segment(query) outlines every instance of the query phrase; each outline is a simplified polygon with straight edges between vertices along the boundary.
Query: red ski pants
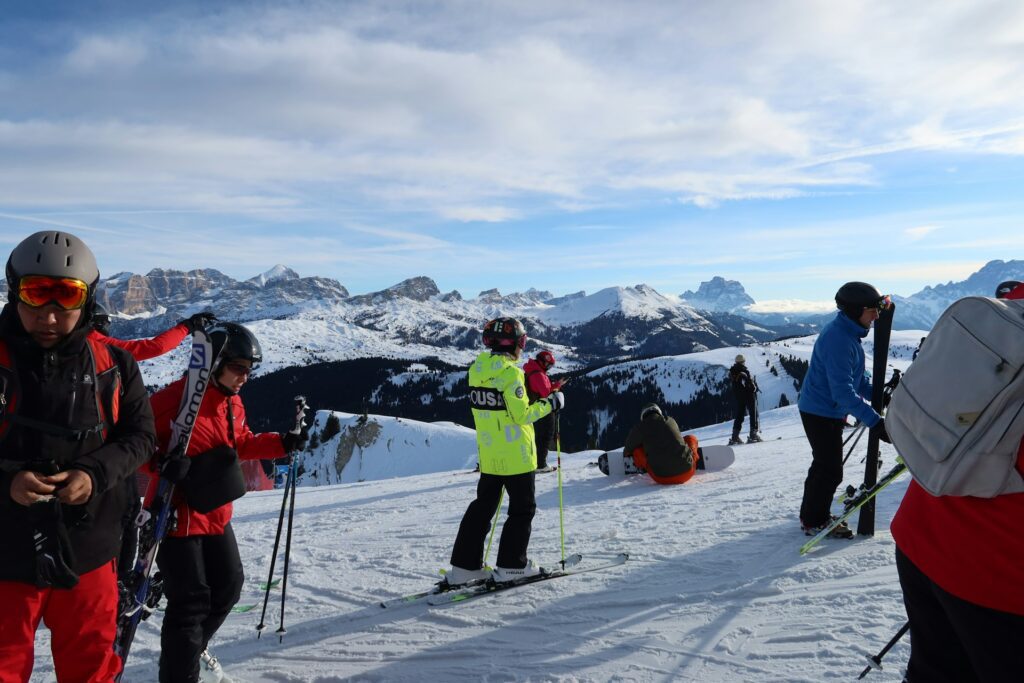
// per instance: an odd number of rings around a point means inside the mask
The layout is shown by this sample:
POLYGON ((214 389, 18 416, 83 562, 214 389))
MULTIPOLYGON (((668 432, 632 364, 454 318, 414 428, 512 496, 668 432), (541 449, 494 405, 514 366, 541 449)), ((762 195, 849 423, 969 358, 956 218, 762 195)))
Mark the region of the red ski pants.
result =
POLYGON ((642 446, 637 448, 632 452, 634 464, 647 471, 648 475, 657 483, 663 485, 674 485, 686 483, 693 476, 696 471, 699 458, 698 449, 698 443, 697 438, 691 435, 687 435, 682 438, 692 452, 693 460, 691 467, 686 471, 677 475, 664 477, 656 475, 650 471, 646 458, 646 454, 642 446))
POLYGON ((0 581, 0 683, 27 683, 33 669, 35 633, 42 619, 51 633, 51 648, 57 680, 61 683, 110 683, 121 669, 120 660, 113 652, 117 618, 118 594, 115 564, 111 562, 81 576, 78 585, 70 590, 36 587, 30 584, 10 581, 0 581))

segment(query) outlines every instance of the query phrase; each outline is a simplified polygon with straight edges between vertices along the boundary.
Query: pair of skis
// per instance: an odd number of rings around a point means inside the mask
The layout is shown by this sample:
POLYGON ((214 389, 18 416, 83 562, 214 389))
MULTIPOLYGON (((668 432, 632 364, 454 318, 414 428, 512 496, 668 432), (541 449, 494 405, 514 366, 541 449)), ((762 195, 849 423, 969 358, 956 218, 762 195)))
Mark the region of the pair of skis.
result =
POLYGON ((491 579, 473 582, 457 586, 449 586, 442 580, 431 589, 379 602, 382 609, 423 602, 433 606, 438 606, 459 603, 532 584, 579 574, 603 570, 623 565, 629 558, 628 553, 621 553, 610 560, 596 564, 582 564, 582 555, 576 554, 567 558, 563 566, 550 570, 544 570, 539 574, 532 576, 505 582, 496 582, 491 579))
MULTIPOLYGON (((114 680, 120 682, 124 672, 124 667, 139 624, 157 608, 162 593, 159 580, 154 581, 152 570, 160 544, 171 529, 172 503, 174 484, 160 477, 156 494, 148 507, 141 510, 135 524, 139 529, 139 544, 136 562, 131 572, 119 581, 119 609, 114 649, 120 659, 122 668, 114 680)), ((185 386, 178 412, 172 425, 167 457, 185 457, 194 424, 211 377, 215 361, 212 341, 204 329, 198 329, 193 332, 192 347, 185 386)))
POLYGON ((894 481, 907 470, 906 466, 902 459, 897 456, 897 464, 878 480, 874 485, 867 487, 863 485, 851 494, 849 492, 841 499, 844 504, 844 513, 838 516, 827 526, 805 543, 800 549, 800 554, 803 555, 807 553, 855 513, 860 510, 866 505, 873 502, 878 493, 894 481))

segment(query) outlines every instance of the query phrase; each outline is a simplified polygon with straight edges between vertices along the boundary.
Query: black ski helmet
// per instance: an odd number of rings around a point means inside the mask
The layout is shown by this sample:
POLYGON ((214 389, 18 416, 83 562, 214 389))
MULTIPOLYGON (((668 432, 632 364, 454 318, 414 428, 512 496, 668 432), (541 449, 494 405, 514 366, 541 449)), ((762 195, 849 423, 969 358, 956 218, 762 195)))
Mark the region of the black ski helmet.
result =
POLYGON ((663 415, 663 414, 659 406, 655 403, 647 403, 642 407, 640 415, 641 420, 645 419, 649 414, 663 415))
POLYGON ((93 328, 105 336, 109 336, 110 315, 104 306, 98 302, 96 302, 93 309, 92 320, 92 324, 93 328))
POLYGON ((95 291, 100 275, 94 254, 82 240, 70 233, 59 231, 40 231, 24 239, 12 250, 6 265, 6 277, 8 285, 8 301, 16 305, 18 285, 22 276, 41 275, 59 278, 71 278, 79 280, 88 285, 88 297, 79 326, 89 323, 95 303, 95 291))
POLYGON ((845 314, 854 320, 858 320, 863 313, 864 309, 878 306, 884 297, 874 286, 863 282, 853 281, 845 284, 838 290, 835 296, 837 307, 845 314))
POLYGON ((527 336, 526 330, 521 322, 514 318, 507 317, 490 320, 483 328, 482 339, 484 346, 494 351, 504 353, 511 353, 517 348, 522 349, 526 346, 527 336))
POLYGON ((1010 280, 1000 283, 997 287, 995 293, 995 298, 1004 298, 1015 289, 1022 284, 1020 281, 1010 280))
POLYGON ((255 368, 263 360, 261 347, 257 339, 248 328, 237 323, 219 321, 206 331, 212 342, 212 349, 214 356, 217 360, 212 370, 214 375, 224 363, 233 360, 249 360, 255 368))

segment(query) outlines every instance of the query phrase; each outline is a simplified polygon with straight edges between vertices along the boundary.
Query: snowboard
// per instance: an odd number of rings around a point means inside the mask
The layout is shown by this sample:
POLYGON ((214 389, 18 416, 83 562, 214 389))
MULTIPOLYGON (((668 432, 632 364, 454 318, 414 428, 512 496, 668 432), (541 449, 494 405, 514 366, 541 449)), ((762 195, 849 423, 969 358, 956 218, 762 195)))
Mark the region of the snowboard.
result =
MULTIPOLYGON (((735 462, 735 453, 732 447, 723 445, 699 446, 698 451, 700 458, 696 475, 708 472, 716 472, 726 469, 735 462)), ((623 449, 619 448, 602 454, 598 459, 597 466, 605 474, 613 477, 647 473, 634 464, 632 455, 623 455, 623 449)))

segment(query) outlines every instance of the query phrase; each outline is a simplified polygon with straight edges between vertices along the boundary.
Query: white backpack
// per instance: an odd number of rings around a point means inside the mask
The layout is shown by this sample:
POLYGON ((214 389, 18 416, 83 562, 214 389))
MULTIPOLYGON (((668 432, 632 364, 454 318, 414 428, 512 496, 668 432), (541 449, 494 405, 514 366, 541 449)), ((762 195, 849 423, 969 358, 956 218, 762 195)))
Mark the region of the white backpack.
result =
POLYGON ((1014 466, 1024 431, 1024 300, 1000 300, 984 297, 967 297, 952 304, 939 318, 893 395, 885 417, 886 430, 916 481, 932 495, 992 497, 1003 494, 1024 492, 1024 479, 1014 466))

